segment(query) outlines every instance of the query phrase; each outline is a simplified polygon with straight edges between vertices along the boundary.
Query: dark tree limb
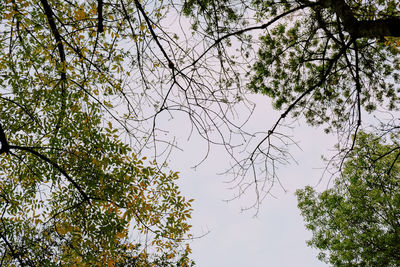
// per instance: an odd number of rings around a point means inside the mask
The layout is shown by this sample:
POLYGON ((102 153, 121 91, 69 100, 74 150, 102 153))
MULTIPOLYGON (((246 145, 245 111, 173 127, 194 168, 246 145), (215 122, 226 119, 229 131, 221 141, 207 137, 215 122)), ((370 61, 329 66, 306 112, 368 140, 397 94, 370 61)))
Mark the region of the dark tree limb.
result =
POLYGON ((59 53, 60 59, 62 65, 61 74, 61 80, 65 81, 66 79, 66 61, 65 50, 63 45, 61 36, 57 28, 55 23, 54 14, 47 0, 40 0, 44 9, 45 14, 47 18, 50 28, 51 32, 53 35, 56 41, 57 48, 59 53))
POLYGON ((103 0, 98 0, 97 10, 98 16, 98 30, 97 28, 98 33, 100 33, 104 32, 103 17, 103 0))
POLYGON ((88 201, 90 204, 90 199, 88 195, 87 195, 79 184, 75 181, 73 179, 68 173, 55 162, 46 156, 29 147, 25 147, 12 145, 8 145, 8 150, 12 149, 14 150, 18 150, 28 152, 41 159, 48 163, 58 170, 78 191, 82 196, 84 200, 88 201))
POLYGON ((390 175, 390 174, 395 164, 398 160, 400 156, 400 152, 398 152, 395 157, 395 158, 392 162, 389 168, 386 173, 388 174, 386 175, 390 175))
POLYGON ((6 137, 4 131, 2 127, 2 125, 0 122, 0 141, 1 145, 0 154, 7 153, 8 153, 10 148, 6 137))
POLYGON ((386 19, 368 20, 364 20, 358 21, 351 9, 344 0, 320 0, 319 3, 322 7, 332 9, 338 16, 343 24, 344 30, 355 38, 377 38, 381 39, 386 36, 396 37, 400 37, 400 17, 391 17, 386 19))
POLYGON ((0 236, 2 240, 3 240, 7 247, 10 251, 11 252, 11 256, 16 259, 20 264, 20 266, 24 266, 24 262, 22 261, 21 256, 13 247, 12 245, 8 240, 5 235, 4 236, 2 232, 0 232, 0 236))
POLYGON ((61 87, 61 91, 62 97, 60 115, 55 128, 54 136, 56 136, 60 128, 62 120, 65 115, 65 109, 66 105, 65 100, 65 87, 67 79, 66 70, 66 58, 65 51, 61 36, 59 32, 55 23, 54 14, 47 0, 40 0, 44 9, 44 12, 47 18, 50 28, 51 32, 55 39, 60 58, 60 63, 61 81, 60 79, 61 87))
POLYGON ((135 0, 134 3, 137 8, 143 16, 145 20, 149 31, 156 42, 164 57, 167 59, 168 63, 168 67, 172 70, 174 70, 175 67, 174 64, 170 58, 161 44, 155 32, 154 32, 152 23, 146 13, 142 6, 138 0, 135 0))

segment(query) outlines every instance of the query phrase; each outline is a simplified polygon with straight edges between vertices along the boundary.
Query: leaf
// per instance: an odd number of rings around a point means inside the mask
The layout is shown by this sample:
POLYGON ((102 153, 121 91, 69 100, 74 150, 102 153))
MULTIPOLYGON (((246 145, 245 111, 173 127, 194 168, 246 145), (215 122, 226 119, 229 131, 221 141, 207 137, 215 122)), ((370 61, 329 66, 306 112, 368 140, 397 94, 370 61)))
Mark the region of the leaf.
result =
POLYGON ((75 20, 81 20, 85 18, 86 16, 86 15, 85 11, 83 7, 79 7, 75 12, 75 20))

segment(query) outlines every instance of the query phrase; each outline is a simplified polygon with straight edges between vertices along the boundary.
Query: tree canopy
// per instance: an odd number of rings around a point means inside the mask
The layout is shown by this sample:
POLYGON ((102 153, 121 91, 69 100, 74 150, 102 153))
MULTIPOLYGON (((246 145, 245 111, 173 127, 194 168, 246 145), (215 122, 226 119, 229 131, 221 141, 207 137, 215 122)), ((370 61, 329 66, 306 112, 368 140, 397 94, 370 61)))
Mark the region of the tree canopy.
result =
MULTIPOLYGON (((337 159, 342 160, 352 148, 358 131, 371 123, 366 114, 378 111, 393 114, 399 110, 399 81, 400 7, 398 1, 321 0, 317 1, 302 0, 288 1, 221 1, 193 0, 184 2, 183 12, 192 18, 193 29, 204 34, 208 48, 198 55, 192 64, 196 69, 207 68, 212 53, 219 62, 220 75, 213 81, 225 92, 224 99, 232 105, 236 102, 246 103, 246 96, 239 92, 254 92, 268 95, 272 99, 274 107, 282 112, 273 125, 262 134, 256 133, 247 134, 241 126, 232 129, 231 132, 242 134, 244 146, 235 146, 229 141, 223 140, 234 160, 232 171, 239 185, 239 195, 249 189, 254 189, 259 200, 269 193, 268 183, 272 184, 277 181, 276 169, 281 163, 285 164, 290 157, 287 148, 293 141, 292 136, 282 126, 290 126, 292 121, 304 119, 309 125, 325 127, 325 132, 338 134, 340 142, 337 159), (238 156, 239 147, 244 152, 238 156)), ((394 132, 399 121, 386 119, 383 124, 373 122, 377 131, 394 132)), ((382 123, 382 117, 378 116, 382 123)))
MULTIPOLYGON (((390 40, 395 36, 400 36, 399 28, 400 22, 398 15, 399 10, 395 1, 370 1, 364 5, 358 1, 298 1, 297 5, 287 5, 282 10, 288 12, 295 12, 295 9, 309 9, 302 17, 299 11, 290 22, 280 23, 261 39, 261 47, 258 53, 258 58, 253 68, 255 74, 250 81, 250 88, 273 97, 275 107, 279 109, 284 108, 294 116, 303 115, 311 125, 327 124, 327 131, 350 128, 348 132, 353 132, 352 128, 358 128, 362 120, 362 109, 370 112, 376 109, 377 105, 387 105, 389 110, 398 109, 399 77, 399 67, 398 50, 385 44, 385 39, 390 40)), ((273 4, 266 12, 276 12, 273 4)))
POLYGON ((318 258, 335 266, 398 266, 400 262, 400 182, 399 178, 400 166, 398 149, 397 145, 385 143, 380 137, 371 134, 359 133, 353 150, 344 165, 341 175, 336 179, 332 188, 317 194, 310 186, 296 192, 299 201, 298 205, 305 220, 307 228, 314 234, 308 244, 322 251, 318 258))
POLYGON ((0 171, 0 265, 43 266, 74 265, 85 266, 105 266, 190 265, 188 256, 190 249, 185 240, 189 238, 191 202, 183 197, 176 184, 178 173, 160 169, 153 160, 148 161, 129 141, 130 132, 125 132, 125 138, 118 129, 121 125, 128 129, 116 117, 117 98, 124 95, 120 73, 124 71, 122 62, 130 59, 133 53, 117 47, 129 35, 130 40, 139 43, 147 28, 145 24, 132 16, 133 8, 144 11, 139 2, 120 2, 113 4, 101 1, 1 1, 0 8, 0 140, 1 144, 0 171), (132 35, 137 30, 138 34, 132 35))
MULTIPOLYGON (((110 0, 84 1, 38 0, 9 0, 0 2, 0 108, 1 178, 0 182, 2 259, 4 263, 25 265, 74 263, 77 259, 88 265, 101 262, 109 264, 191 264, 186 240, 191 238, 189 222, 192 202, 184 198, 176 185, 178 174, 167 169, 168 155, 179 145, 167 125, 177 114, 185 114, 190 130, 207 141, 206 158, 215 145, 224 147, 233 166, 230 170, 237 197, 253 189, 255 199, 253 207, 257 208, 277 180, 276 168, 290 159, 287 147, 294 141, 280 126, 290 123, 289 117, 305 118, 310 125, 324 125, 327 132, 336 132, 343 137, 338 156, 342 161, 354 147, 357 134, 362 125, 365 113, 385 108, 392 114, 399 109, 399 66, 400 9, 398 1, 320 0, 273 1, 209 0, 168 1, 110 0), (246 125, 256 105, 247 98, 250 93, 262 93, 271 97, 275 108, 283 111, 272 126, 256 133, 247 131, 246 125)), ((398 120, 394 119, 380 124, 376 131, 397 136, 398 120)))

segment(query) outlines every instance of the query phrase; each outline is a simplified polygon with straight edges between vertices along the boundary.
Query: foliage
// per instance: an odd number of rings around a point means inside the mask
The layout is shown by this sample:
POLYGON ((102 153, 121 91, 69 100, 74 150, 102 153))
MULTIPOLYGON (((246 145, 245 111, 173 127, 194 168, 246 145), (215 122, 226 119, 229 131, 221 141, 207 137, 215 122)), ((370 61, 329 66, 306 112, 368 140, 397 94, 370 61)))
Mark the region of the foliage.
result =
MULTIPOLYGON (((194 131, 207 142, 206 158, 213 144, 224 147, 232 160, 232 180, 239 196, 251 189, 255 191, 254 208, 266 197, 277 180, 276 167, 289 161, 288 146, 294 142, 280 127, 290 115, 296 118, 304 116, 311 125, 325 124, 327 131, 334 131, 345 136, 340 152, 344 158, 355 142, 347 142, 352 134, 356 136, 364 118, 362 114, 386 107, 391 111, 399 110, 399 54, 396 45, 400 34, 399 1, 306 0, 286 1, 199 0, 177 1, 100 0, 80 1, 41 0, 37 1, 3 0, 0 4, 0 121, 2 210, 4 259, 22 265, 48 260, 56 263, 71 262, 78 250, 91 251, 80 257, 89 264, 106 257, 123 262, 121 258, 106 255, 136 256, 144 262, 190 264, 187 256, 190 251, 183 240, 189 237, 190 202, 182 197, 175 184, 178 175, 163 171, 170 151, 177 146, 174 134, 168 131, 175 114, 185 114, 194 131), (245 127, 256 105, 248 99, 248 92, 263 93, 273 98, 274 107, 285 110, 268 131, 250 132, 245 127), (153 153, 148 165, 140 157, 153 153), (115 227, 102 229, 104 221, 115 227), (37 243, 42 249, 31 249, 37 243), (185 26, 189 21, 193 29, 185 26)), ((397 133, 398 121, 394 119, 382 127, 385 133, 397 133)))
POLYGON ((298 205, 305 220, 307 228, 312 231, 313 237, 307 244, 323 251, 319 255, 319 259, 328 262, 334 266, 399 266, 400 262, 400 176, 399 148, 398 144, 387 144, 377 136, 371 134, 359 133, 356 145, 345 163, 341 175, 336 179, 333 187, 320 193, 315 192, 310 186, 296 192, 299 201, 298 205))
MULTIPOLYGON (((11 0, 0 2, 0 139, 1 143, 0 160, 0 241, 1 265, 40 266, 72 265, 87 266, 145 266, 154 264, 187 266, 191 264, 188 256, 191 250, 184 239, 190 238, 188 221, 191 213, 191 200, 187 200, 180 194, 176 182, 179 173, 164 171, 153 161, 147 162, 128 140, 134 137, 118 115, 118 99, 126 96, 122 88, 123 78, 130 77, 126 62, 137 57, 134 50, 119 46, 127 39, 140 47, 149 31, 148 26, 135 12, 144 9, 138 1, 123 1, 112 3, 100 1, 60 1, 56 0, 26 1, 11 0)), ((155 2, 153 16, 161 17, 162 6, 155 2)), ((133 113, 132 106, 128 106, 125 115, 133 113)))
POLYGON ((322 0, 320 6, 308 1, 296 1, 300 4, 286 4, 281 7, 276 4, 256 3, 261 10, 257 13, 260 18, 267 18, 278 11, 287 12, 298 6, 309 9, 304 11, 293 12, 293 17, 279 23, 269 31, 267 35, 261 36, 261 47, 258 53, 258 58, 253 68, 254 72, 249 86, 252 90, 266 94, 274 99, 274 106, 279 109, 291 109, 291 113, 295 116, 304 115, 311 125, 328 124, 327 131, 345 127, 349 121, 361 119, 361 107, 370 112, 374 111, 377 106, 386 105, 391 110, 398 110, 399 102, 398 94, 400 90, 398 86, 400 65, 398 50, 390 46, 384 44, 384 36, 379 32, 368 32, 367 27, 372 27, 365 21, 372 20, 382 20, 400 14, 396 1, 369 1, 365 4, 358 1, 347 1, 343 14, 338 11, 336 5, 343 1, 339 1, 335 4, 324 4, 322 0), (347 24, 346 19, 357 21, 358 25, 356 30, 347 24))
MULTIPOLYGON (((253 107, 249 100, 248 93, 260 93, 271 97, 274 109, 281 110, 281 114, 264 133, 247 132, 242 124, 234 124, 231 119, 222 116, 228 113, 220 112, 223 121, 234 125, 228 134, 242 137, 241 142, 236 143, 226 138, 221 141, 233 159, 233 167, 229 170, 234 176, 233 180, 240 195, 253 188, 257 196, 255 202, 259 202, 267 196, 273 184, 279 183, 276 171, 279 165, 288 163, 291 157, 288 147, 294 143, 291 133, 284 126, 292 127, 293 121, 305 119, 309 125, 318 126, 322 125, 327 133, 337 133, 340 140, 337 159, 343 160, 354 145, 354 137, 361 128, 372 121, 366 119, 368 113, 374 113, 380 120, 373 122, 375 129, 384 133, 397 132, 398 121, 392 113, 399 110, 400 76, 400 7, 398 1, 321 0, 317 1, 304 0, 286 1, 243 1, 239 0, 225 1, 193 0, 184 2, 183 13, 191 18, 193 31, 203 37, 208 47, 194 58, 192 66, 196 65, 196 70, 209 70, 212 59, 218 59, 219 66, 213 86, 219 88, 209 95, 216 95, 223 90, 225 102, 218 101, 234 113, 234 104, 253 107), (375 111, 384 111, 387 117, 375 111)), ((210 79, 196 78, 206 84, 211 84, 210 79)))

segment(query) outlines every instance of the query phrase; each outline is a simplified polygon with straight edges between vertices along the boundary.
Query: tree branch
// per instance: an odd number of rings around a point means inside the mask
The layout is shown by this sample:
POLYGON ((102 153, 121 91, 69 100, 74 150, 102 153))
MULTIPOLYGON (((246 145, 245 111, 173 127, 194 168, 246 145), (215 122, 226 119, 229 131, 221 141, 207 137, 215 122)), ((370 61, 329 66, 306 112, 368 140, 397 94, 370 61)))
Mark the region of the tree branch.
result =
POLYGON ((344 0, 320 0, 319 3, 322 7, 327 8, 331 8, 339 17, 343 25, 345 31, 347 32, 355 38, 382 38, 385 36, 400 37, 400 17, 393 17, 385 19, 369 20, 364 20, 360 21, 356 19, 351 9, 344 0))
POLYGON ((61 62, 62 66, 61 71, 61 78, 64 82, 66 79, 66 59, 64 47, 62 43, 62 39, 60 34, 56 26, 53 14, 53 12, 47 0, 39 0, 42 4, 52 33, 56 41, 56 44, 58 49, 61 62))
POLYGON ((98 16, 98 33, 100 33, 104 32, 103 17, 103 0, 98 0, 97 10, 98 16))
POLYGON ((261 30, 265 29, 280 19, 290 14, 308 7, 312 7, 316 5, 316 3, 306 3, 308 4, 301 5, 278 15, 268 22, 261 25, 249 27, 247 28, 232 32, 224 35, 215 40, 213 44, 206 49, 198 58, 191 63, 191 66, 193 66, 203 57, 214 47, 221 42, 226 39, 232 36, 236 36, 250 31, 257 30, 261 30))
POLYGON ((0 122, 0 141, 1 145, 0 154, 7 153, 9 152, 9 145, 5 135, 4 131, 2 127, 2 125, 0 122))
POLYGON ((287 107, 287 109, 283 112, 264 138, 261 140, 253 151, 250 156, 250 160, 253 161, 256 151, 260 149, 261 145, 267 140, 274 134, 276 129, 280 124, 280 123, 297 105, 305 96, 309 94, 317 88, 324 84, 334 65, 345 52, 348 48, 353 42, 351 39, 347 45, 343 46, 341 50, 333 57, 329 60, 329 64, 326 69, 321 75, 320 79, 317 83, 310 87, 305 91, 287 107))
POLYGON ((90 199, 79 184, 75 181, 72 178, 68 173, 55 162, 50 159, 46 156, 36 151, 29 147, 25 147, 19 146, 11 145, 10 144, 9 149, 13 149, 18 150, 25 151, 30 153, 50 164, 55 168, 77 189, 84 199, 90 203, 90 199))
POLYGON ((153 27, 152 23, 146 13, 142 6, 138 0, 135 0, 134 3, 137 8, 143 16, 145 20, 149 30, 152 36, 156 42, 162 53, 167 60, 168 62, 168 67, 172 70, 174 70, 174 65, 172 61, 161 44, 157 36, 154 31, 152 25, 153 27))
POLYGON ((375 20, 363 21, 358 22, 357 29, 358 34, 356 34, 357 37, 378 38, 382 38, 385 36, 400 37, 400 17, 394 17, 392 18, 375 20))
POLYGON ((19 253, 15 250, 11 244, 3 234, 4 233, 0 232, 0 236, 3 241, 4 241, 6 245, 9 249, 11 253, 12 257, 17 259, 21 266, 24 266, 24 264, 19 253))

